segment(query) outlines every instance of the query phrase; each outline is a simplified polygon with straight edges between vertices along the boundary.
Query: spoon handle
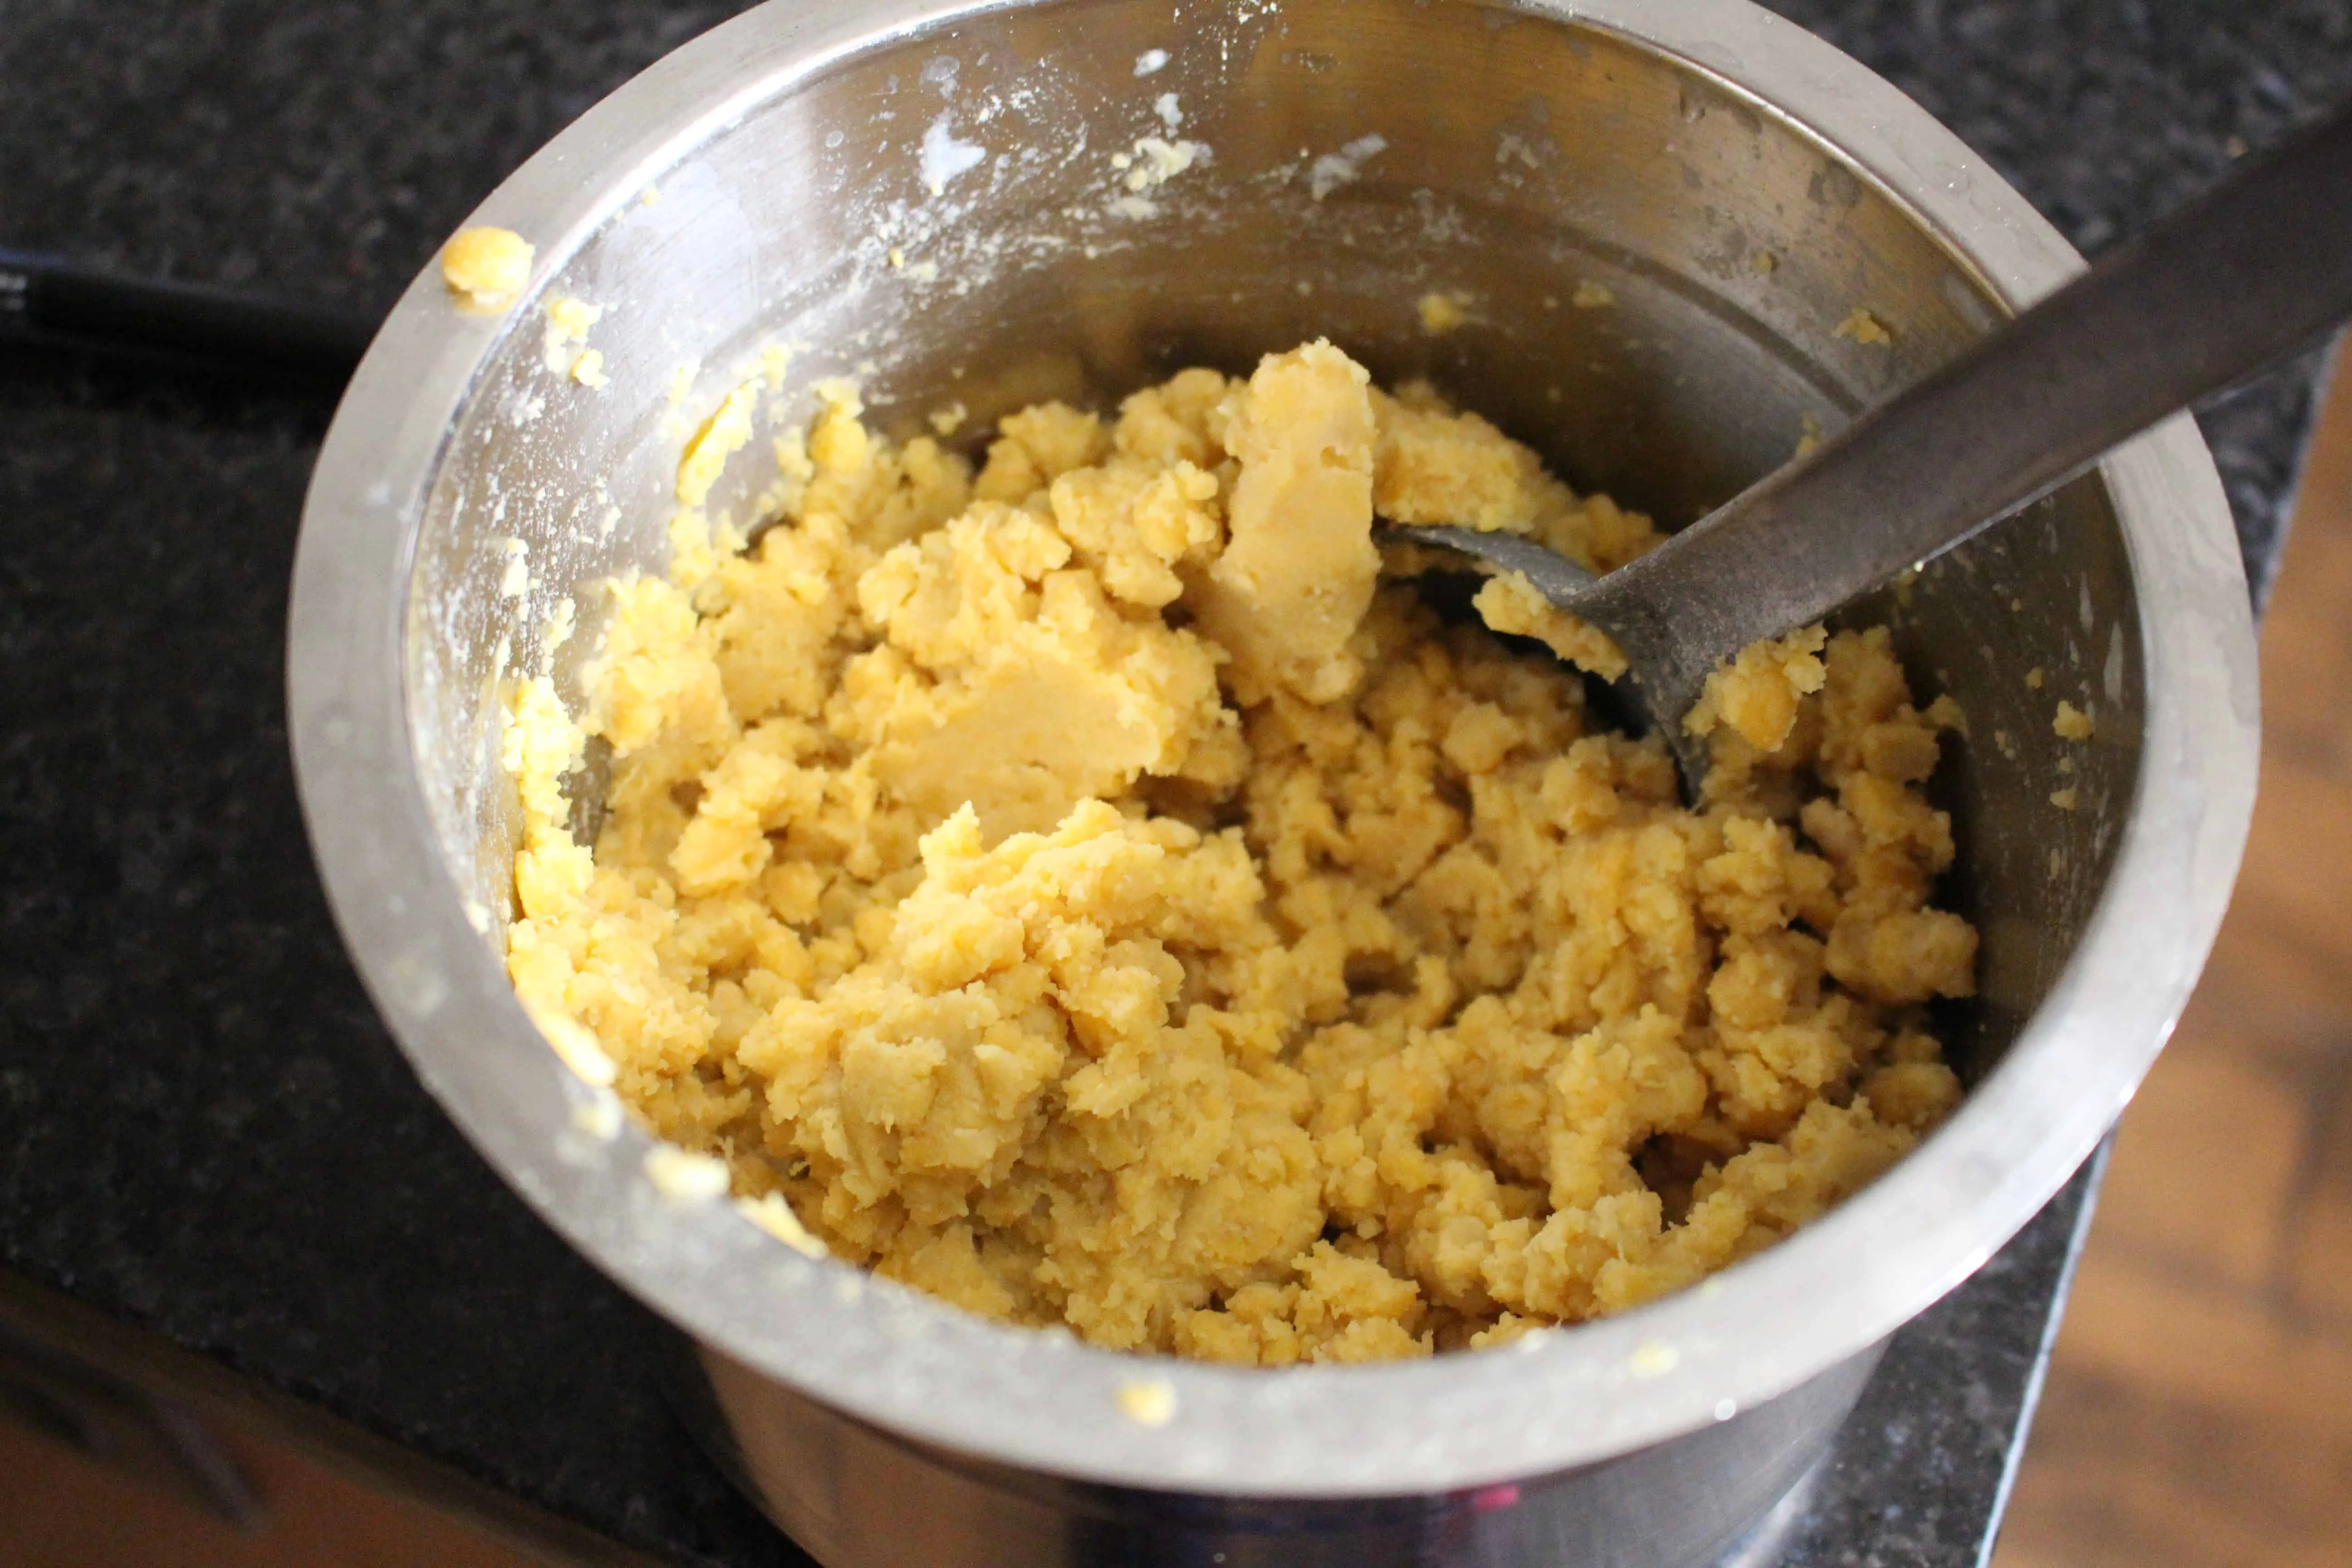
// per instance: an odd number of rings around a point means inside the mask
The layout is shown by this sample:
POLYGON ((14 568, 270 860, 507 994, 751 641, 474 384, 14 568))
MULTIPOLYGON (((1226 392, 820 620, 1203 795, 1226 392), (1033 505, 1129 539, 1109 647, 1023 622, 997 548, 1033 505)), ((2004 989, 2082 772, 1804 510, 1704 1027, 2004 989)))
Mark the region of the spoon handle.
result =
POLYGON ((0 349, 14 344, 100 353, 326 389, 340 389, 366 349, 379 323, 372 315, 321 304, 275 300, 218 288, 128 277, 59 258, 0 247, 0 349))
POLYGON ((1573 607, 1615 635, 1650 686, 1649 701, 1669 722, 1686 710, 1713 666, 1754 641, 1811 621, 2053 489, 2129 437, 2273 361, 2352 312, 2352 109, 2338 112, 2143 235, 2113 247, 2090 270, 1890 399, 1873 407, 1804 459, 1776 472, 1652 552, 1577 594, 1573 607))

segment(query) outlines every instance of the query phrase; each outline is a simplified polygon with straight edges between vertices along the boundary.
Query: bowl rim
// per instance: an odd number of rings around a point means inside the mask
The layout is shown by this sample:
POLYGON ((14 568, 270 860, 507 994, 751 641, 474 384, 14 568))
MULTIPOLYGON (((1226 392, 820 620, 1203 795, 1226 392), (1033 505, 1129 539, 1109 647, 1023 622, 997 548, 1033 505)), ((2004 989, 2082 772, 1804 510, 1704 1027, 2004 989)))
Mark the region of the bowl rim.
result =
MULTIPOLYGON (((2141 620, 2147 715, 2139 779, 2108 880, 2072 961, 2001 1062, 1934 1136, 1863 1194, 1756 1259, 1641 1310, 1478 1354, 1368 1366, 1252 1370, 1122 1354, 981 1320, 892 1282, 790 1251, 719 1203, 682 1205, 659 1196, 643 1171, 650 1142, 632 1126, 608 1140, 581 1130, 587 1093, 530 1023, 446 868, 409 744, 404 658, 414 542, 452 430, 520 307, 499 320, 458 316, 428 266, 389 316, 341 404, 306 495, 289 617, 289 722, 302 810, 335 918, 369 992, 422 1080, 496 1171, 604 1273, 687 1332, 807 1396, 902 1436, 1088 1483, 1269 1498, 1402 1496, 1454 1490, 1593 1463, 1726 1420, 1873 1346, 1971 1274, 2058 1190, 2111 1126, 2170 1032, 2213 941, 2244 846, 2255 781, 2257 702, 2251 610, 2226 498, 2194 424, 2180 415, 2102 464, 2126 546, 2141 620), (1150 1426, 1121 1414, 1121 1394, 1142 1383, 1173 1394, 1173 1419, 1150 1426)), ((1744 0, 1482 0, 1476 8, 1601 29, 1689 68, 1811 137, 1906 209, 2015 309, 2056 287, 2083 266, 2073 247, 1984 162, 1899 90, 1821 39, 1744 0)), ((508 178, 469 217, 537 237, 532 298, 619 205, 751 109, 856 54, 1031 0, 770 0, 677 48, 588 111, 508 178)))

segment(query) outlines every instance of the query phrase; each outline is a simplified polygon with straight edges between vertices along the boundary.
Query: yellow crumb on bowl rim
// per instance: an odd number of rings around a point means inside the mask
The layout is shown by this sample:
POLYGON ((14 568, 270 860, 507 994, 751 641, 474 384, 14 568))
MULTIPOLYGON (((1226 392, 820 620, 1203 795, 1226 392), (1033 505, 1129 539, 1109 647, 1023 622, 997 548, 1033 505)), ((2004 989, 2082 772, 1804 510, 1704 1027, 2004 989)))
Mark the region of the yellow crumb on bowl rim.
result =
POLYGON ((543 336, 544 363, 551 373, 565 376, 593 390, 606 385, 603 353, 585 345, 589 331, 607 314, 605 309, 571 296, 559 296, 548 301, 543 336))
POLYGON ((824 1243, 806 1229, 781 1194, 771 1192, 757 1199, 740 1198, 736 1201, 737 1211, 760 1228, 795 1251, 814 1259, 829 1256, 824 1243))
POLYGON ((2062 699, 2057 705, 2053 721, 2053 731, 2062 739, 2079 742, 2091 741, 2095 732, 2095 720, 2089 710, 2076 708, 2071 701, 2062 699))
POLYGON ((572 1119, 574 1128, 601 1142, 609 1142, 617 1136, 625 1119, 623 1107, 618 1098, 608 1089, 599 1089, 574 1104, 572 1119))
POLYGON ((1635 1348, 1628 1361, 1628 1369, 1636 1378, 1647 1380, 1670 1373, 1680 1364, 1680 1352, 1673 1344, 1655 1340, 1643 1342, 1635 1348))
POLYGON ((1133 1380, 1119 1384, 1114 1394, 1115 1402, 1121 1414, 1139 1426, 1155 1428, 1166 1426, 1173 1419, 1177 1409, 1177 1394, 1172 1385, 1164 1380, 1133 1380))
POLYGON ((1444 335, 1456 331, 1470 320, 1468 310, 1470 296, 1458 290, 1433 290, 1424 293, 1417 301, 1416 311, 1422 330, 1427 335, 1444 335))
POLYGON ((729 1167, 721 1159, 659 1142, 646 1153, 641 1165, 647 1178, 665 1198, 679 1204, 707 1202, 724 1195, 730 1187, 729 1167))
POLYGON ((1861 345, 1885 347, 1891 346, 1894 341, 1893 334, 1868 308, 1857 305, 1833 330, 1833 336, 1850 340, 1861 345))
POLYGON ((491 226, 462 229, 443 247, 440 261, 444 284, 461 310, 472 313, 496 314, 504 311, 528 287, 535 254, 532 245, 512 230, 491 226))
POLYGON ((703 506, 730 456, 749 444, 751 437, 751 419, 761 384, 753 379, 733 388, 688 440, 677 470, 675 491, 678 502, 692 509, 703 506))

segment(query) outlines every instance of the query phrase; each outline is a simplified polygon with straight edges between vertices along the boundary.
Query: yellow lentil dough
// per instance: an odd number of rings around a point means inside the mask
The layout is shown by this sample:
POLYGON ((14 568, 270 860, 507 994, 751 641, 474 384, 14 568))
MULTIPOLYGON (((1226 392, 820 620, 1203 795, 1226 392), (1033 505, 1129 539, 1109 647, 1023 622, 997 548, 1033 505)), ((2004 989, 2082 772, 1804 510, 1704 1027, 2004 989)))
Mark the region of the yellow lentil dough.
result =
MULTIPOLYGON (((1916 709, 1883 632, 1797 635, 1724 670, 1710 695, 1716 763, 1702 810, 1683 807, 1664 747, 1588 728, 1576 672, 1472 626, 1442 626, 1406 585, 1381 583, 1372 516, 1528 531, 1603 570, 1655 542, 1648 521, 1554 480, 1528 450, 1420 388, 1385 395, 1341 352, 1319 342, 1268 360, 1245 383, 1196 369, 1129 399, 1112 421, 1049 403, 1005 419, 978 473, 925 437, 896 449, 864 429, 845 390, 782 454, 780 519, 748 550, 704 552, 699 580, 618 582, 583 723, 538 679, 520 691, 507 746, 527 814, 509 963, 520 994, 569 1059, 611 1074, 625 1104, 663 1137, 727 1162, 738 1196, 790 1211, 832 1253, 998 1319, 1067 1326, 1096 1344, 1259 1363, 1376 1359, 1478 1345, 1633 1306, 1768 1246, 1869 1181, 1948 1110, 1958 1094, 1919 1005, 1970 993, 1976 933, 1927 899, 1954 852, 1948 821, 1920 794, 1949 715, 1916 709), (571 839, 561 783, 592 732, 613 747, 612 784, 593 850, 571 839)), ((1481 598, 1496 622, 1593 657, 1591 638, 1505 586, 1481 598)), ((683 500, 707 491, 708 429, 687 460, 683 500)))

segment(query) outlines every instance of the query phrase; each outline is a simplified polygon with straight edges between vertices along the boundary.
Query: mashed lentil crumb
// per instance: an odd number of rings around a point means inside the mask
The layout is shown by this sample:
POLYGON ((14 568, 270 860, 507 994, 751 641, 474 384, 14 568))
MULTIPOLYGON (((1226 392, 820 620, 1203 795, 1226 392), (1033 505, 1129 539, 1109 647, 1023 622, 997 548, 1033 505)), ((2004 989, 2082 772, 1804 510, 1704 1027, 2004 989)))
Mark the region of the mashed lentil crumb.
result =
POLYGON ((1834 336, 1852 340, 1860 345, 1886 347, 1893 343, 1893 335, 1866 307, 1857 306, 1832 330, 1834 336))
MULTIPOLYGON (((663 1138, 720 1161, 768 1228, 1000 1320, 1068 1326, 1095 1344, 1255 1363, 1370 1360, 1481 1345, 1633 1307, 1769 1246, 1874 1178, 1950 1110, 1958 1094, 1920 1005, 1971 993, 1976 932, 1927 900, 1954 852, 1948 820, 1921 793, 1954 711, 1916 708, 1885 632, 1801 633, 1744 655, 1708 690, 1714 764, 1700 809, 1683 806, 1665 748, 1589 726, 1576 672, 1430 613, 1411 585, 1381 583, 1373 516, 1522 531, 1605 571, 1657 541, 1647 520, 1562 485, 1527 449, 1422 388, 1384 395, 1339 351, 1320 342, 1266 359, 1246 382, 1196 369, 1129 398, 1112 420, 1050 403, 1006 418, 978 470, 925 437, 894 447, 834 395, 803 438, 782 442, 781 517, 753 544, 680 555, 685 578, 618 581, 584 720, 570 719, 543 679, 520 687, 505 748, 526 815, 509 970, 533 1018, 663 1138), (612 779, 593 849, 572 839, 562 783, 593 733, 612 746, 612 779)), ((729 405, 695 437, 677 489, 690 508, 748 432, 729 405)), ((1490 624, 1584 647, 1503 578, 1479 596, 1490 624)))
POLYGON ((1417 303, 1417 313, 1423 331, 1430 335, 1443 335, 1457 330, 1468 321, 1468 297, 1457 291, 1432 291, 1423 295, 1417 303))
POLYGON ((471 313, 494 314, 504 311, 528 285, 535 251, 531 244, 511 230, 488 226, 460 230, 445 245, 440 258, 445 286, 460 309, 471 313))

